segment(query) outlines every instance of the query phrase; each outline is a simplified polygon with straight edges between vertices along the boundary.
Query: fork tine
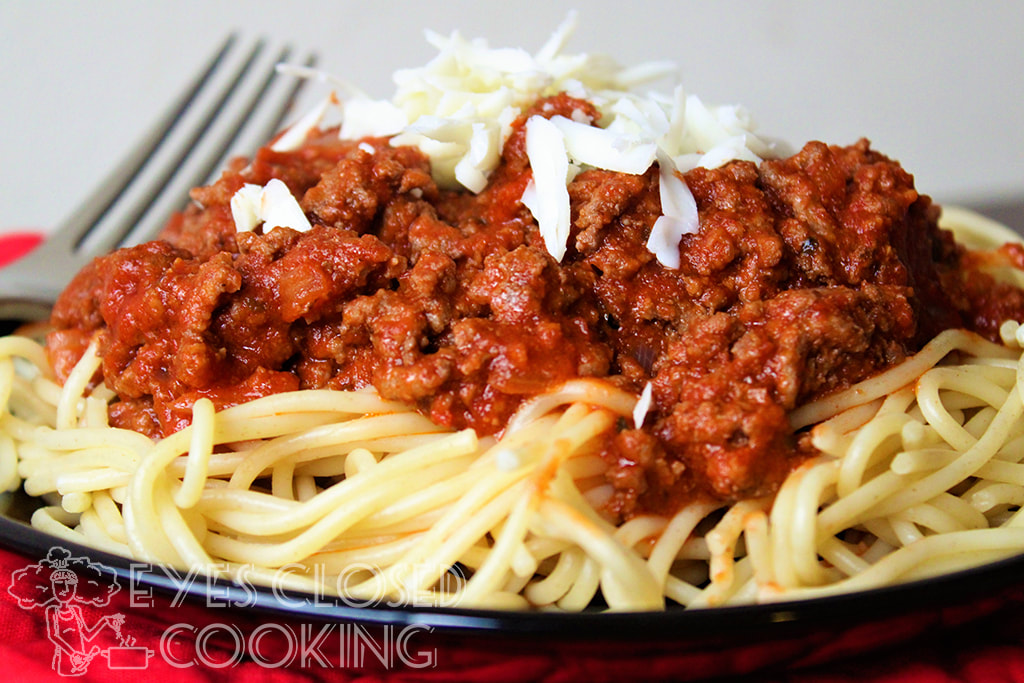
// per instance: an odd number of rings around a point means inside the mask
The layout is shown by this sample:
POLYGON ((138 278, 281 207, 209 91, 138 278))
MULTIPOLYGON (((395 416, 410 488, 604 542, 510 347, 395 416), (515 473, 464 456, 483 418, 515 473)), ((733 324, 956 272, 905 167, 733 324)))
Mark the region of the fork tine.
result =
MULTIPOLYGON (((275 132, 305 81, 277 75, 276 62, 293 57, 290 49, 271 50, 263 40, 244 50, 233 33, 221 44, 198 75, 143 139, 88 197, 38 248, 0 271, 0 320, 42 319, 74 273, 96 255, 119 246, 151 239, 163 226, 170 213, 184 206, 189 188, 205 183, 226 156, 251 152, 275 132)), ((313 55, 304 57, 306 66, 313 65, 313 55)))
POLYGON ((57 226, 48 240, 63 241, 69 250, 81 243, 91 228, 101 220, 122 195, 132 180, 137 177, 154 153, 166 139, 168 135, 191 105, 217 69, 228 51, 237 40, 237 34, 231 34, 218 47, 199 73, 158 120, 152 126, 142 139, 90 193, 84 202, 61 224, 57 226))
MULTIPOLYGON (((265 95, 267 102, 278 103, 274 106, 262 107, 258 110, 253 110, 245 126, 239 126, 236 130, 237 135, 221 161, 240 155, 250 154, 260 146, 266 144, 274 134, 281 129, 300 91, 307 83, 306 79, 296 78, 285 73, 279 73, 275 66, 275 71, 265 95)), ((277 63, 297 64, 307 67, 315 66, 317 59, 314 53, 293 56, 290 49, 286 49, 277 63)), ((215 174, 206 178, 207 183, 217 179, 215 174)))
POLYGON ((80 245, 87 256, 103 253, 116 247, 150 238, 161 229, 172 212, 184 207, 189 189, 204 182, 219 163, 251 111, 266 104, 260 99, 273 78, 276 62, 286 53, 272 51, 263 39, 250 47, 233 51, 223 58, 223 67, 213 76, 160 148, 155 153, 150 164, 136 180, 114 210, 103 219, 80 245))
POLYGON ((304 79, 295 78, 278 72, 277 66, 282 63, 297 64, 310 68, 316 64, 316 55, 312 53, 294 54, 291 46, 285 46, 269 66, 270 71, 259 93, 238 115, 232 128, 232 134, 221 151, 220 161, 211 167, 202 182, 207 184, 216 180, 223 165, 231 158, 242 155, 250 155, 257 149, 268 142, 272 136, 280 130, 298 95, 306 83, 304 79))
MULTIPOLYGON (((218 175, 228 158, 242 154, 251 154, 276 131, 303 84, 300 80, 277 75, 276 64, 290 59, 292 51, 288 46, 274 52, 261 42, 252 52, 237 80, 214 113, 216 117, 201 127, 201 138, 179 166, 172 168, 174 175, 170 181, 152 186, 153 202, 149 207, 140 206, 127 223, 135 226, 129 235, 114 246, 124 246, 150 239, 166 224, 172 213, 183 208, 191 188, 208 183, 218 175)), ((303 58, 307 65, 315 60, 311 54, 303 58)))
POLYGON ((89 259, 88 253, 76 252, 76 248, 100 223, 107 219, 114 206, 124 201, 131 185, 145 170, 154 154, 162 147, 201 93, 220 70, 223 62, 237 41, 237 36, 231 33, 217 48, 185 89, 121 162, 92 190, 84 201, 60 224, 51 231, 44 242, 30 253, 0 270, 0 320, 40 320, 48 317, 50 307, 70 279, 89 259))

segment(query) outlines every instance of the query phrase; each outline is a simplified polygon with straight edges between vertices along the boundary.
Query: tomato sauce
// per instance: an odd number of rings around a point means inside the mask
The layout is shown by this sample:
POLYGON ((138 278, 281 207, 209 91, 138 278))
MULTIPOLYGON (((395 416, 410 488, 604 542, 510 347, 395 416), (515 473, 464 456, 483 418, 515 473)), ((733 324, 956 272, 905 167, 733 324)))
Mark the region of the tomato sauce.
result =
POLYGON ((912 176, 863 141, 845 148, 811 142, 792 158, 688 171, 683 177, 699 205, 700 231, 682 238, 679 269, 664 268, 644 246, 660 210, 656 167, 641 176, 586 169, 569 184, 573 224, 567 254, 557 263, 546 250, 531 214, 518 199, 532 176, 524 147, 524 123, 529 114, 596 114, 590 104, 561 95, 540 102, 517 121, 488 187, 478 194, 440 189, 431 178, 428 160, 415 148, 390 146, 387 140, 341 141, 336 130, 316 132, 295 152, 261 149, 251 161, 237 160, 214 185, 192 191, 193 204, 170 222, 160 240, 100 257, 76 276, 54 308, 48 350, 58 375, 64 378, 98 331, 104 381, 119 397, 110 410, 114 424, 159 437, 189 424, 191 403, 204 395, 223 407, 280 391, 307 388, 355 389, 372 385, 386 398, 409 402, 440 424, 497 434, 524 400, 576 377, 601 378, 638 393, 650 381, 654 402, 642 430, 623 419, 602 447, 614 493, 607 510, 616 517, 673 510, 698 497, 729 501, 771 493, 806 452, 788 426, 787 412, 804 402, 850 384, 902 360, 942 328, 965 326, 994 337, 1000 320, 1024 313, 1021 291, 995 283, 968 264, 963 250, 937 224, 938 209, 914 188, 912 176), (272 177, 284 180, 310 220, 312 231, 236 232, 229 199, 245 183, 266 184, 272 177))

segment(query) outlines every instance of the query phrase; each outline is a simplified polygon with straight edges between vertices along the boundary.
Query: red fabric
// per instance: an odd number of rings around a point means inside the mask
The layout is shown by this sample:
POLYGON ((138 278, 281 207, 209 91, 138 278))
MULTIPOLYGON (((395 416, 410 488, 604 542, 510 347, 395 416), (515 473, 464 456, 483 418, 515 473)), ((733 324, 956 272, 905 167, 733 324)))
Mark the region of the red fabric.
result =
MULTIPOLYGON (((87 681, 217 681, 470 682, 561 681, 698 680, 729 675, 773 683, 1024 683, 1024 587, 973 605, 855 626, 847 630, 748 640, 726 647, 719 643, 665 642, 563 642, 552 638, 460 636, 418 629, 400 644, 401 631, 292 619, 248 609, 175 601, 174 596, 146 592, 144 586, 94 575, 86 559, 70 557, 76 578, 74 596, 64 600, 79 609, 65 609, 66 621, 46 618, 57 610, 54 589, 66 584, 67 574, 55 581, 61 558, 28 557, 0 549, 0 657, 9 680, 68 680, 60 671, 73 671, 73 658, 60 654, 55 629, 62 624, 75 646, 94 655, 75 678, 87 681), (95 636, 88 644, 73 639, 94 628, 95 636)), ((15 260, 42 241, 38 232, 0 234, 0 266, 15 260)))
POLYGON ((43 240, 43 235, 37 231, 16 231, 3 234, 0 234, 0 266, 3 266, 16 260, 36 247, 43 240))
MULTIPOLYGON (((715 674, 749 674, 752 680, 798 683, 980 683, 1024 681, 1024 589, 1017 589, 993 602, 934 615, 910 615, 878 625, 869 623, 840 634, 823 633, 700 648, 691 642, 631 643, 560 642, 555 638, 456 636, 422 629, 412 634, 403 650, 397 643, 398 628, 390 630, 284 617, 263 611, 227 607, 216 599, 208 605, 150 591, 143 583, 91 574, 86 559, 67 554, 78 577, 73 602, 81 608, 72 636, 99 625, 94 639, 83 648, 97 651, 78 678, 87 681, 131 681, 144 674, 148 681, 422 681, 542 681, 699 680, 715 674), (112 615, 123 615, 119 637, 109 625, 112 615), (368 637, 375 650, 362 649, 363 661, 355 654, 368 637), (304 639, 305 655, 298 645, 304 639)), ((56 661, 58 646, 45 610, 54 609, 53 588, 60 558, 34 558, 0 550, 0 659, 14 680, 64 680, 70 660, 56 661)))

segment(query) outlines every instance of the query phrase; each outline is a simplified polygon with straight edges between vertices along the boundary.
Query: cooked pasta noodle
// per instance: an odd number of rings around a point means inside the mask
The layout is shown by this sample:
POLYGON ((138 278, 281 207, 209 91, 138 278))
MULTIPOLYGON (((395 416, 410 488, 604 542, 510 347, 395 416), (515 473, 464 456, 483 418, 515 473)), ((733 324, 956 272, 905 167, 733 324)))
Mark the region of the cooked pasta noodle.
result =
MULTIPOLYGON (((191 426, 157 442, 107 425, 106 407, 114 394, 103 387, 88 388, 100 361, 91 347, 62 386, 56 385, 42 346, 22 336, 0 338, 0 483, 44 499, 31 524, 50 534, 141 560, 192 569, 240 581, 270 581, 367 605, 383 601, 468 607, 578 609, 601 603, 618 610, 662 609, 669 602, 692 607, 812 597, 873 587, 959 568, 1024 551, 1024 402, 1023 326, 1009 320, 1002 327, 1003 346, 957 329, 941 333, 911 359, 855 386, 800 407, 790 415, 794 429, 808 428, 819 454, 794 470, 774 497, 742 501, 721 512, 715 503, 692 503, 670 518, 643 514, 616 527, 597 511, 609 494, 596 444, 618 417, 631 415, 636 398, 599 381, 576 380, 525 405, 498 439, 442 429, 402 404, 381 400, 373 392, 301 391, 270 396, 217 412, 207 399, 195 401, 191 426)), ((952 222, 978 247, 1006 239, 1005 229, 958 210, 952 222)))

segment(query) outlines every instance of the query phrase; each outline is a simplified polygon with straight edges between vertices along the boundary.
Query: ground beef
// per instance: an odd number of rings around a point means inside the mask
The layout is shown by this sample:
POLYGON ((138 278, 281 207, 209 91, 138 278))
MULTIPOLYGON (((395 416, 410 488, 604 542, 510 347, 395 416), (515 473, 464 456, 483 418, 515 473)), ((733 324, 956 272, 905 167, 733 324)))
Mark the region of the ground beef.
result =
POLYGON ((975 273, 971 260, 936 223, 937 211, 900 166, 861 142, 846 148, 812 142, 792 158, 688 171, 684 177, 699 206, 700 231, 681 240, 679 269, 663 268, 643 245, 660 211, 656 168, 637 176, 587 169, 569 185, 573 225, 566 256, 559 264, 549 255, 520 197, 531 176, 524 144, 524 122, 529 114, 596 114, 590 104, 561 95, 541 102, 514 125, 500 165, 480 194, 439 189, 431 179, 428 162, 416 149, 390 146, 386 140, 340 141, 335 130, 316 133, 296 152, 259 151, 252 160, 235 162, 214 185, 193 191, 194 204, 170 222, 161 240, 99 258, 77 276, 55 306, 49 351, 58 375, 64 378, 98 330, 104 382, 119 396, 110 413, 115 424, 157 436, 186 426, 192 401, 204 395, 221 407, 297 387, 354 389, 373 384, 384 397, 412 403, 438 423, 496 434, 524 400, 573 377, 598 377, 637 392, 651 381, 655 400, 642 430, 622 420, 602 447, 614 493, 607 511, 620 517, 672 510, 699 497, 730 501, 771 492, 803 455, 786 419, 793 407, 895 364, 943 328, 963 325, 993 336, 1000 320, 1024 313, 1024 293, 975 273), (264 184, 274 177, 286 182, 314 226, 304 234, 285 228, 236 234, 228 201, 244 183, 264 184))

